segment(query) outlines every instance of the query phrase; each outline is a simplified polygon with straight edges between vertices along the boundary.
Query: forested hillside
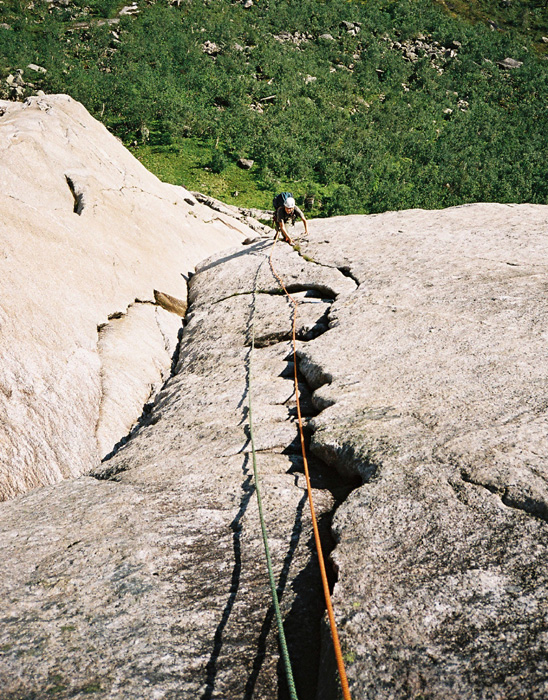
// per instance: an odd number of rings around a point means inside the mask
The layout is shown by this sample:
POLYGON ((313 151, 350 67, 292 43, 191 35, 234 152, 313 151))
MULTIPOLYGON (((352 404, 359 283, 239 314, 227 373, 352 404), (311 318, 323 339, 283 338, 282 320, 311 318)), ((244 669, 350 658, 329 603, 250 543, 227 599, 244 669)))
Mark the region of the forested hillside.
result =
POLYGON ((361 3, 342 0, 259 0, 234 3, 227 0, 139 2, 125 7, 112 0, 5 0, 0 6, 0 75, 3 97, 20 98, 37 90, 70 93, 121 138, 147 166, 165 180, 207 192, 242 206, 268 207, 274 190, 291 189, 302 202, 306 194, 314 196, 313 215, 326 215, 380 211, 413 207, 436 208, 474 201, 548 203, 548 9, 545 0, 480 0, 474 3, 463 0, 370 0, 361 3), (240 158, 253 160, 250 170, 237 166, 240 158))

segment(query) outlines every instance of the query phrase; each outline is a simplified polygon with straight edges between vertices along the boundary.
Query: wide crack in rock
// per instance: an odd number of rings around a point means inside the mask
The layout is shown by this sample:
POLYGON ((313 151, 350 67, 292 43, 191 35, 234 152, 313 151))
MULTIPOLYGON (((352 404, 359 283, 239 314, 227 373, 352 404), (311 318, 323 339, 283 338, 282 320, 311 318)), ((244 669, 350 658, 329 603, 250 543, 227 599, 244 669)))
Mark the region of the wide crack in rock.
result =
MULTIPOLYGON (((278 294, 230 294, 255 288, 276 289, 262 243, 243 259, 238 252, 192 277, 190 295, 195 301, 186 319, 174 375, 162 387, 147 418, 122 448, 95 471, 94 477, 56 485, 55 512, 46 511, 47 489, 39 490, 0 511, 4 537, 0 545, 15 568, 0 584, 10 614, 0 627, 0 676, 5 700, 31 694, 67 698, 93 692, 99 697, 119 700, 156 695, 168 698, 287 698, 272 610, 250 460, 247 378, 251 372, 255 438, 263 502, 275 575, 300 700, 315 700, 318 684, 323 603, 322 587, 315 554, 296 425, 291 343, 285 339, 291 326, 292 306, 278 294), (38 543, 39 560, 19 544, 19 537, 38 543), (251 323, 261 344, 250 354, 251 323), (100 665, 95 649, 101 647, 100 665), (27 661, 32 652, 32 673, 27 661)), ((302 292, 299 305, 301 337, 325 330, 326 311, 332 298, 355 288, 335 270, 318 270, 319 280, 306 268, 302 289, 329 288, 329 301, 302 292)), ((330 528, 333 511, 350 489, 332 470, 313 457, 310 462, 315 504, 327 557, 333 545, 330 528)), ((282 276, 297 282, 303 263, 290 248, 278 248, 274 263, 282 276)), ((305 381, 299 379, 305 421, 315 414, 305 381)), ((124 317, 111 320, 108 326, 128 321, 133 313, 156 312, 151 304, 136 304, 124 317)))
MULTIPOLYGON (((285 613, 285 626, 296 679, 302 698, 315 698, 320 656, 320 624, 324 606, 316 560, 307 541, 311 536, 300 442, 297 432, 293 358, 290 344, 293 307, 269 281, 266 290, 249 291, 250 274, 256 290, 265 265, 268 269, 264 245, 259 244, 245 261, 239 260, 238 291, 220 295, 209 290, 212 275, 222 291, 234 283, 229 261, 220 269, 205 263, 203 272, 192 277, 190 288, 191 305, 180 345, 176 376, 166 384, 151 412, 118 458, 106 460, 93 476, 126 481, 135 469, 134 461, 124 456, 152 424, 156 433, 167 414, 171 415, 173 402, 183 396, 189 411, 181 422, 182 405, 171 420, 185 426, 189 442, 197 441, 202 449, 209 443, 210 470, 233 484, 235 494, 240 490, 238 512, 230 524, 233 561, 228 597, 213 638, 214 643, 206 668, 204 699, 216 697, 222 688, 223 697, 247 697, 262 683, 272 683, 274 644, 272 609, 267 609, 260 630, 251 673, 243 687, 241 674, 231 667, 232 643, 229 633, 237 600, 247 616, 245 600, 240 600, 241 581, 251 574, 244 566, 243 538, 256 542, 257 534, 248 526, 249 511, 255 507, 254 488, 251 478, 247 399, 242 369, 253 379, 255 445, 261 473, 261 488, 265 490, 270 534, 279 570, 278 587, 285 613), (231 446, 225 430, 227 425, 240 426, 240 438, 231 446), (235 474, 225 473, 226 460, 236 464, 239 458, 241 467, 235 474), (219 442, 220 455, 210 451, 219 442), (209 298, 204 304, 204 288, 208 288, 209 298), (252 334, 255 350, 250 352, 252 334)), ((324 545, 324 555, 328 555, 334 543, 330 534, 331 514, 352 488, 316 458, 310 458, 311 478, 324 545)), ((297 336, 302 343, 320 335, 328 329, 328 312, 334 298, 323 299, 317 291, 318 282, 312 279, 308 284, 292 282, 298 304, 297 336)), ((214 553, 218 543, 206 536, 194 550, 195 565, 209 571, 216 561, 223 569, 227 554, 214 553)), ((305 379, 299 378, 300 408, 305 421, 316 414, 305 379)), ((335 296, 333 281, 342 284, 335 271, 330 273, 331 283, 326 285, 323 271, 319 286, 335 296)), ((277 697, 285 697, 283 673, 276 659, 277 697)), ((198 599, 203 600, 207 590, 221 592, 208 576, 198 599)), ((290 254, 290 268, 301 264, 290 254)))
POLYGON ((322 411, 313 420, 312 451, 345 475, 357 474, 365 481, 336 511, 334 527, 338 544, 332 555, 341 572, 333 600, 343 622, 339 631, 351 663, 348 670, 353 696, 374 699, 421 697, 441 698, 543 698, 548 692, 546 681, 545 629, 547 576, 542 563, 548 552, 546 443, 545 348, 544 328, 547 308, 543 277, 538 274, 539 254, 546 228, 546 209, 514 211, 507 206, 471 207, 472 223, 461 208, 442 212, 398 212, 376 217, 353 217, 317 223, 314 240, 303 248, 304 254, 343 270, 348 265, 360 284, 356 294, 336 301, 330 312, 330 331, 301 349, 301 369, 314 389, 313 401, 322 411), (526 232, 520 221, 528 211, 532 224, 526 232), (520 265, 506 264, 518 257, 520 265))

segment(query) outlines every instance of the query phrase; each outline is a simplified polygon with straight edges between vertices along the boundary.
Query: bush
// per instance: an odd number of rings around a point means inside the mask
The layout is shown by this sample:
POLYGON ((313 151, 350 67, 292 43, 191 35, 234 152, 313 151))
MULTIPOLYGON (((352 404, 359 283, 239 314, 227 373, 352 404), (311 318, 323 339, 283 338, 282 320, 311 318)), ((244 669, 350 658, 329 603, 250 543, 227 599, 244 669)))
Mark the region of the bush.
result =
POLYGON ((356 201, 355 193, 347 185, 343 185, 336 188, 333 194, 324 198, 324 208, 326 216, 344 215, 354 213, 360 208, 356 201))
POLYGON ((210 160, 207 165, 213 173, 219 174, 225 170, 229 163, 228 159, 226 157, 221 151, 215 150, 210 160))

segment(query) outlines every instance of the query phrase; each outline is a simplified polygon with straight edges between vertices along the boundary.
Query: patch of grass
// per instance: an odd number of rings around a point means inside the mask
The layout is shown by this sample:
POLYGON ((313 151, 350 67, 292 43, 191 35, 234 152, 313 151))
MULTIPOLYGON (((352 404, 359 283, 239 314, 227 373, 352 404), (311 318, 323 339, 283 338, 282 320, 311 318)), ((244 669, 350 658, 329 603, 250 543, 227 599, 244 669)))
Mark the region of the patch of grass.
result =
POLYGON ((350 652, 346 652, 343 656, 345 663, 349 664, 349 665, 354 663, 356 659, 356 655, 354 651, 348 651, 350 652))
MULTIPOLYGON (((304 200, 309 191, 308 184, 277 180, 269 183, 262 177, 260 168, 256 165, 250 170, 241 169, 234 160, 228 162, 221 172, 214 172, 209 166, 216 152, 214 147, 197 138, 186 138, 167 146, 139 145, 131 147, 131 151, 142 164, 162 181, 181 186, 191 191, 198 191, 238 207, 272 210, 272 197, 280 191, 292 191, 300 207, 304 207, 304 200)), ((320 204, 305 214, 312 218, 321 214, 321 204, 323 199, 328 197, 336 186, 328 186, 320 188, 314 200, 320 204)), ((260 220, 266 225, 272 226, 271 220, 260 220)))
POLYGON ((198 191, 222 200, 231 205, 267 209, 271 206, 272 194, 265 190, 264 185, 252 170, 247 171, 242 169, 234 162, 229 162, 221 172, 214 172, 209 166, 215 154, 215 149, 197 139, 187 138, 179 144, 165 147, 144 145, 133 148, 133 153, 146 167, 163 181, 182 186, 192 191, 198 191))

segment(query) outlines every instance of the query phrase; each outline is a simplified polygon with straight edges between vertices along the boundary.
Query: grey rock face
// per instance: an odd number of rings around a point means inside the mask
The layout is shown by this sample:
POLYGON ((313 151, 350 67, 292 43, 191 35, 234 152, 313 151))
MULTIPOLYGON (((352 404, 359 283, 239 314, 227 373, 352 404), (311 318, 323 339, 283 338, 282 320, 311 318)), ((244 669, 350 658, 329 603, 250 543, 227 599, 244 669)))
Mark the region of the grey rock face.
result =
POLYGON ((335 593, 347 651, 354 661, 349 670, 355 697, 536 698, 546 697, 546 574, 544 562, 547 551, 546 401, 544 396, 546 299, 544 291, 545 239, 548 232, 548 207, 477 205, 437 212, 402 212, 367 218, 351 217, 319 222, 305 254, 348 270, 361 284, 356 293, 335 303, 330 315, 330 331, 302 350, 301 369, 316 388, 312 401, 323 410, 314 420, 313 450, 345 474, 358 474, 365 482, 337 512, 335 560, 341 574, 335 593))
MULTIPOLYGON (((97 698, 285 698, 285 681, 280 669, 252 477, 248 421, 246 378, 252 376, 254 429, 267 526, 300 698, 316 697, 322 605, 320 580, 311 543, 311 530, 295 418, 293 371, 289 342, 292 307, 278 292, 268 259, 271 244, 259 243, 243 252, 239 249, 203 264, 191 281, 192 305, 182 341, 176 373, 159 395, 148 420, 122 450, 95 471, 96 479, 85 477, 40 490, 0 506, 0 562, 7 564, 0 585, 4 605, 0 630, 0 682, 5 700, 27 695, 83 698, 92 691, 97 698), (251 326, 257 347, 250 357, 251 326)), ((298 336, 304 339, 326 330, 325 315, 335 295, 356 289, 340 272, 302 261, 288 246, 277 245, 274 265, 289 280, 305 267, 302 286, 312 285, 309 292, 295 292, 300 304, 298 336), (332 297, 324 300, 315 293, 314 272, 319 275, 318 287, 329 287, 332 297)), ((339 483, 318 461, 311 463, 316 505, 324 537, 339 483)), ((302 385, 302 404, 305 417, 312 410, 307 387, 302 385)))
MULTIPOLYGON (((272 228, 266 226, 257 219, 267 219, 272 216, 272 212, 261 210, 241 208, 232 205, 228 205, 223 202, 203 193, 194 192, 192 193, 196 200, 217 212, 224 214, 224 221, 226 226, 231 218, 244 223, 246 227, 250 228, 264 236, 272 237, 272 228)), ((237 223, 233 221, 232 225, 237 227, 237 223)))
POLYGON ((254 164, 254 160, 250 159, 242 158, 240 158, 237 163, 239 167, 240 167, 245 170, 248 170, 252 168, 254 164))
MULTIPOLYGON (((470 205, 439 212, 411 211, 313 221, 301 258, 284 243, 274 249, 273 263, 299 304, 298 343, 300 386, 314 461, 314 490, 326 537, 333 504, 342 501, 333 519, 335 581, 333 601, 353 698, 540 699, 547 697, 546 606, 548 544, 546 462, 545 337, 548 206, 470 205)), ((300 699, 333 700, 338 696, 311 545, 295 423, 289 334, 292 314, 269 264, 270 242, 260 241, 204 260, 190 281, 188 312, 175 374, 160 391, 149 415, 125 446, 89 476, 40 489, 0 506, 0 596, 4 602, 0 627, 0 683, 8 700, 24 697, 87 697, 92 689, 98 698, 283 698, 285 693, 271 618, 251 474, 246 377, 252 376, 256 440, 270 536, 300 699), (250 362, 250 327, 254 327, 257 349, 250 362)))
POLYGON ((515 69, 521 67, 524 63, 509 57, 508 57, 498 62, 499 67, 506 69, 515 69))
POLYGON ((98 352, 101 359, 101 397, 99 414, 96 429, 99 455, 101 459, 111 452, 116 443, 128 433, 128 426, 134 425, 136 416, 140 416, 143 406, 160 387, 170 374, 171 359, 175 353, 178 333, 181 328, 181 318, 152 303, 142 304, 131 305, 126 314, 113 318, 98 330, 98 352))

